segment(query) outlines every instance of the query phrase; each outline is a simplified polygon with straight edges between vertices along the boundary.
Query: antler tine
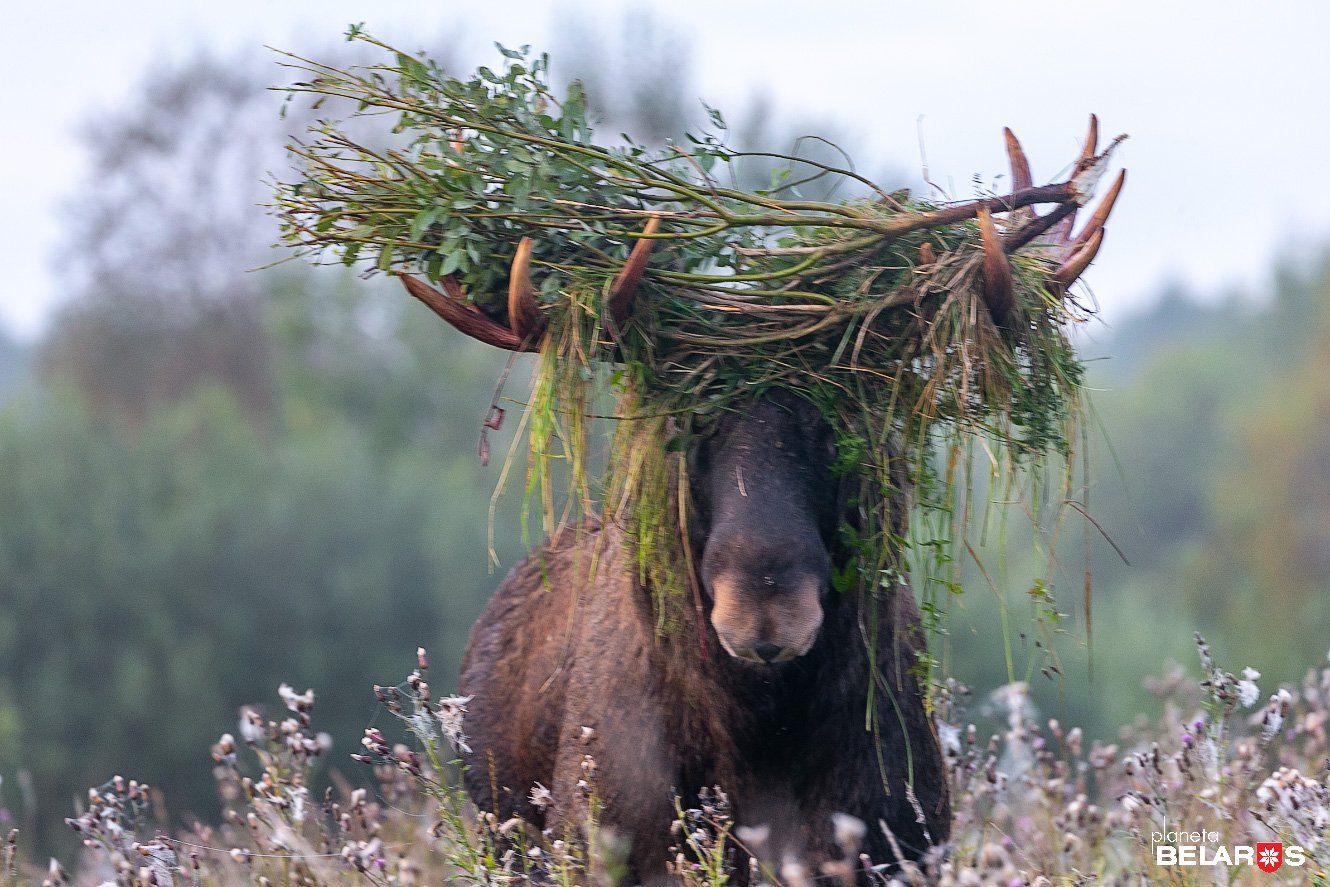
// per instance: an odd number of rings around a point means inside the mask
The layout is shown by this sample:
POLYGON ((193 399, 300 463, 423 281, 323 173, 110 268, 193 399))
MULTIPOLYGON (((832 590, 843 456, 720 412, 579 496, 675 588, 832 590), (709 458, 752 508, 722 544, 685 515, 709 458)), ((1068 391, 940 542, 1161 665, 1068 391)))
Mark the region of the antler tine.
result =
POLYGON ((421 301, 437 315, 464 334, 498 348, 514 351, 532 350, 532 343, 525 342, 512 331, 483 314, 480 310, 467 303, 465 295, 453 276, 447 275, 440 280, 447 295, 409 275, 398 275, 409 294, 421 301))
MULTIPOLYGON (((1018 191, 1033 187, 1033 178, 1028 159, 1019 141, 1010 127, 1004 127, 1004 137, 1011 172, 1012 190, 1018 191)), ((1021 221, 1036 215, 1033 206, 1013 210, 1010 217, 1016 221, 1021 221)))
POLYGON ((1013 190, 1019 190, 1032 187, 1033 181, 1030 165, 1021 145, 1014 133, 1009 127, 1004 127, 1004 134, 1011 172, 1013 190))
POLYGON ((1055 289, 1061 293, 1066 291, 1090 265, 1102 244, 1106 231, 1100 226, 1076 252, 1053 273, 1052 280, 1055 289))
MULTIPOLYGON (((1096 157, 1098 138, 1098 118, 1093 112, 1090 116, 1087 134, 1074 168, 1072 178, 1093 163, 1096 157)), ((1059 225, 1052 230, 1049 239, 1056 244, 1065 245, 1069 243, 1074 226, 1076 214, 1074 210, 1059 225)))
POLYGON ((1005 324, 1015 309, 1014 285, 1008 259, 988 208, 980 207, 977 215, 983 248, 981 271, 982 284, 981 293, 992 317, 1000 325, 1005 324))
POLYGON ((650 237, 658 231, 660 224, 660 217, 652 215, 643 228, 642 235, 634 246, 626 263, 616 276, 612 284, 606 304, 610 322, 616 327, 627 319, 632 299, 646 268, 656 241, 650 237))
POLYGON ((1126 170, 1122 169, 1119 173, 1106 195, 1097 207, 1086 225, 1071 243, 1072 248, 1076 249, 1088 242, 1094 235, 1102 229, 1125 183, 1126 175, 1126 170))
POLYGON ((1078 172, 1085 168, 1096 157, 1098 137, 1098 116, 1092 113, 1090 117, 1087 135, 1077 162, 1076 171, 1078 172))
POLYGON ((536 287, 532 283, 530 269, 533 240, 529 237, 523 237, 519 243, 510 268, 508 295, 508 321, 513 333, 522 341, 535 341, 544 330, 547 319, 539 306, 536 287))

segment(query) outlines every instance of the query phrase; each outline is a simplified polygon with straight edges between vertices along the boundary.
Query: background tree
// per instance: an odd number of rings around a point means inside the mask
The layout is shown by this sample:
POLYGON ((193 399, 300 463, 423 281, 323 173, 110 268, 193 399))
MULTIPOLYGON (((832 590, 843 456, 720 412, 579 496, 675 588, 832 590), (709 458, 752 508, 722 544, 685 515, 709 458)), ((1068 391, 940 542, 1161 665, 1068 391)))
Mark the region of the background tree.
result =
POLYGON ((201 382, 213 382, 230 388, 255 412, 269 408, 273 397, 270 349, 264 337, 260 280, 245 273, 266 255, 269 226, 256 223, 255 205, 264 197, 260 174, 276 155, 259 134, 273 133, 276 102, 264 93, 254 65, 199 58, 176 70, 159 69, 147 75, 140 105, 89 123, 84 133, 90 156, 89 177, 69 204, 67 246, 60 266, 68 299, 43 350, 43 368, 76 384, 96 407, 141 422, 154 404, 176 401, 201 382))
MULTIPOLYGON (((1096 422, 1089 432, 1091 514, 1131 562, 1127 564, 1075 515, 1067 519, 1051 572, 1044 563, 1025 564, 1026 541, 1008 539, 1007 577, 1049 574, 1059 609, 1069 615, 1060 644, 1063 668, 1055 680, 1039 679, 1037 633, 1011 631, 1018 678, 1033 674, 1036 699, 1047 713, 1107 738, 1153 704, 1141 683, 1169 657, 1192 664, 1191 632, 1200 629, 1234 666, 1252 665, 1272 684, 1299 682, 1289 663, 1319 660, 1330 626, 1322 601, 1330 586, 1327 463, 1327 377, 1323 367, 1330 317, 1330 256, 1314 262, 1289 256, 1261 299, 1235 293, 1206 303, 1167 289, 1155 307, 1086 347, 1112 359, 1093 362, 1088 383, 1096 422), (1092 542, 1094 647, 1087 656, 1082 609, 1083 535, 1092 542)), ((972 575, 949 629, 954 672, 981 688, 1003 679, 999 607, 983 576, 972 575)), ((1019 580, 1012 578, 999 596, 1012 624, 1020 626, 1038 607, 1019 580)))
MULTIPOLYGON (((224 64, 205 60, 150 74, 142 103, 89 126, 91 172, 71 210, 65 305, 40 348, 40 384, 11 402, 1 421, 0 566, 8 605, 0 616, 0 715, 0 749, 0 775, 31 774, 39 843, 58 837, 62 815, 83 790, 122 770, 166 788, 169 808, 210 815, 217 807, 203 761, 214 734, 232 729, 238 705, 270 698, 280 680, 321 689, 321 717, 341 749, 353 748, 371 707, 365 688, 394 674, 417 644, 432 648, 442 673, 452 669, 471 620, 495 580, 486 571, 486 511, 492 478, 476 469, 475 438, 499 369, 494 356, 451 335, 400 296, 362 301, 348 272, 249 271, 269 259, 275 233, 262 208, 265 175, 282 166, 281 148, 287 128, 263 82, 274 70, 265 57, 224 64)), ((515 530, 498 536, 509 561, 516 547, 515 530)))

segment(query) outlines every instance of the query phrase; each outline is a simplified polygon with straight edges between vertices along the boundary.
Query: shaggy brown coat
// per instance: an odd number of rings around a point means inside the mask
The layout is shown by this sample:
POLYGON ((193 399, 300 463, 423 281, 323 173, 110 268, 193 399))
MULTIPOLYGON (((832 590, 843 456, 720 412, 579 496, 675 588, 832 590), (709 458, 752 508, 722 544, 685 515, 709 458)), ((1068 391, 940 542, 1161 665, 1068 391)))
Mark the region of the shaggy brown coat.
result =
POLYGON ((737 825, 770 826, 761 856, 777 863, 796 858, 815 873, 820 863, 842 855, 833 837, 832 813, 848 813, 869 824, 864 849, 877 863, 895 860, 878 822, 887 823, 905 854, 915 858, 948 837, 950 811, 939 745, 911 667, 923 645, 913 596, 903 585, 875 600, 867 593, 830 591, 830 568, 845 558, 836 540, 846 509, 838 480, 830 475, 830 432, 810 404, 770 395, 729 420, 691 453, 694 549, 702 554, 703 621, 686 607, 679 629, 663 636, 656 629, 651 592, 639 582, 630 549, 617 528, 587 527, 519 563, 501 585, 475 626, 463 663, 461 692, 474 696, 466 729, 472 745, 466 786, 479 807, 505 817, 514 814, 561 834, 585 821, 584 755, 595 759, 594 790, 603 803, 602 826, 629 841, 629 876, 657 882, 665 873, 676 794, 689 807, 702 787, 719 786, 729 795, 737 825), (548 810, 533 806, 528 795, 537 781, 553 792, 548 810), (875 717, 865 728, 870 686, 875 717))

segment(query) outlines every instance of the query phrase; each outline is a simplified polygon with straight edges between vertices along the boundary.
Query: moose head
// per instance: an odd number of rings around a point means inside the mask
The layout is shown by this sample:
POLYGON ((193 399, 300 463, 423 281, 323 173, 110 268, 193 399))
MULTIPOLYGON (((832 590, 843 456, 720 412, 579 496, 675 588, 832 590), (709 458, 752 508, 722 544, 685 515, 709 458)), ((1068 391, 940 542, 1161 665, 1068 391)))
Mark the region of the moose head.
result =
POLYGON ((781 663, 803 655, 813 645, 823 618, 822 601, 829 589, 838 515, 838 479, 830 475, 836 447, 830 426, 810 403, 780 389, 750 403, 742 413, 735 413, 696 448, 690 470, 698 531, 691 543, 700 556, 701 585, 710 605, 710 623, 723 649, 733 657, 758 664, 781 663))

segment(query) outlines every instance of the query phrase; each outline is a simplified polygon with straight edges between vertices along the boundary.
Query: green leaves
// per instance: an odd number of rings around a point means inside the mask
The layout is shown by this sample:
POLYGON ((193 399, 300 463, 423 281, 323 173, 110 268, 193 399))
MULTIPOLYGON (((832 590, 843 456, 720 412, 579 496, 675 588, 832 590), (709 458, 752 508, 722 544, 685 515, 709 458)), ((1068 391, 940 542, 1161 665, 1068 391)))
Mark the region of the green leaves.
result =
POLYGON ((425 209, 416 215, 411 224, 409 235, 411 240, 420 241, 429 227, 438 222, 444 212, 440 206, 433 206, 425 209))
MULTIPOLYGON (((548 82, 548 56, 499 46, 503 69, 483 67, 467 78, 448 77, 434 62, 383 45, 357 29, 350 36, 388 51, 389 64, 343 71, 302 60, 295 66, 315 75, 289 87, 291 93, 355 103, 351 117, 395 112, 392 147, 372 147, 350 136, 342 124, 323 122, 312 128, 307 143, 290 146, 302 166, 303 179, 279 186, 277 201, 284 239, 315 261, 330 255, 349 265, 358 262, 365 246, 373 247, 374 271, 408 270, 430 275, 453 274, 481 308, 502 321, 506 309, 504 273, 522 236, 538 239, 537 263, 594 280, 610 277, 626 259, 647 210, 675 219, 665 228, 672 264, 679 272, 721 281, 741 248, 762 240, 745 226, 727 225, 694 215, 700 205, 728 214, 753 213, 752 195, 718 192, 709 175, 734 157, 713 131, 690 137, 691 151, 671 148, 657 155, 631 142, 609 149, 597 145, 584 88, 574 81, 558 96, 548 82)), ((718 110, 707 109, 718 133, 726 126, 718 110)))

